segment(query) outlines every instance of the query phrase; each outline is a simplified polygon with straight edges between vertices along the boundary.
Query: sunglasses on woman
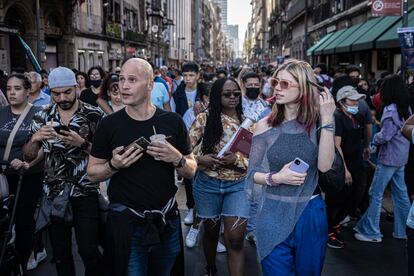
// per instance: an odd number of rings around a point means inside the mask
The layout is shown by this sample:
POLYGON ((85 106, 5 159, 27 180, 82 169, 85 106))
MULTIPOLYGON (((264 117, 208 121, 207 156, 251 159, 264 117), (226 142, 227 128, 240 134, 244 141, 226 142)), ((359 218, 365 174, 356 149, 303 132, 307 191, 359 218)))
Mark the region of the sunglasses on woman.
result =
POLYGON ((230 98, 233 94, 234 98, 235 96, 236 98, 241 96, 241 91, 239 90, 235 90, 233 91, 223 91, 222 96, 226 97, 224 98, 230 98))
POLYGON ((270 85, 274 88, 279 85, 281 89, 286 90, 284 89, 288 89, 292 87, 299 87, 299 85, 289 80, 282 79, 276 78, 270 78, 270 85))
MULTIPOLYGON (((280 79, 276 78, 270 78, 270 84, 274 89, 278 84, 282 90, 288 89, 292 87, 299 87, 299 85, 289 80, 280 79)), ((324 87, 313 82, 309 80, 307 80, 308 83, 317 88, 319 92, 325 92, 324 87)))

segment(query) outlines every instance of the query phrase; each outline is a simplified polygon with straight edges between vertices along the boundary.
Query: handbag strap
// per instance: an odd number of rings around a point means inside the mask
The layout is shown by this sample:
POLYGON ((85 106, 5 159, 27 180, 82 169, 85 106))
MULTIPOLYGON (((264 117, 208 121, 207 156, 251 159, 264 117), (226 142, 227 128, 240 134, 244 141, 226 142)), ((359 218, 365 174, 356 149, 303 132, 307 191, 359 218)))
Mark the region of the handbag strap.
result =
POLYGON ((13 128, 8 138, 4 154, 3 159, 5 161, 7 161, 9 157, 11 150, 13 141, 16 134, 21 125, 29 112, 32 106, 32 104, 28 103, 23 111, 20 116, 13 128))

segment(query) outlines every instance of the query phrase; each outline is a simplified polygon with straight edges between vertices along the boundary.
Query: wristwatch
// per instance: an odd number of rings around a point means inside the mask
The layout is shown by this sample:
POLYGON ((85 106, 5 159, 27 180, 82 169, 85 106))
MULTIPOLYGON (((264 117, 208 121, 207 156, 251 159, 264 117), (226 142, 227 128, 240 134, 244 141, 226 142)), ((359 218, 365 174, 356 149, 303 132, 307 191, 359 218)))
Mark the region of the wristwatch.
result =
POLYGON ((183 168, 186 164, 186 160, 184 156, 183 156, 175 167, 176 168, 183 168))
POLYGON ((85 141, 81 144, 80 149, 83 150, 87 150, 90 144, 87 140, 88 139, 84 139, 85 141))

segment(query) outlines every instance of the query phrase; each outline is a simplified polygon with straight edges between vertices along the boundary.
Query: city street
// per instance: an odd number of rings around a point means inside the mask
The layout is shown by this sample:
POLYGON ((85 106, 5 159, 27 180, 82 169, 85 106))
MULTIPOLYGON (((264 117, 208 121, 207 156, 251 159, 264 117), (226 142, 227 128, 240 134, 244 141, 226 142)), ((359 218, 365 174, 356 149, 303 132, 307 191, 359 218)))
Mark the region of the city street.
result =
MULTIPOLYGON (((365 243, 355 240, 352 235, 352 222, 348 227, 344 228, 344 235, 346 242, 346 246, 342 249, 328 249, 322 276, 329 276, 333 275, 338 276, 386 276, 407 275, 406 265, 405 242, 392 238, 392 224, 383 218, 381 227, 384 235, 383 242, 378 244, 372 243, 365 243)), ((185 248, 185 266, 186 276, 199 275, 203 275, 205 263, 200 238, 197 245, 194 249, 185 248)), ((260 267, 257 261, 255 248, 247 240, 245 243, 246 255, 246 275, 261 275, 260 267)), ((56 275, 54 265, 50 263, 50 256, 48 256, 48 261, 43 263, 35 270, 29 273, 29 276, 52 276, 56 275)), ((218 254, 217 261, 219 275, 228 275, 226 263, 226 253, 218 254)), ((179 190, 177 196, 180 210, 182 210, 182 216, 185 215, 185 195, 184 186, 179 183, 179 190)), ((82 262, 74 247, 74 252, 76 263, 77 275, 83 275, 83 269, 82 262)), ((183 224, 184 234, 184 239, 189 227, 183 224)))

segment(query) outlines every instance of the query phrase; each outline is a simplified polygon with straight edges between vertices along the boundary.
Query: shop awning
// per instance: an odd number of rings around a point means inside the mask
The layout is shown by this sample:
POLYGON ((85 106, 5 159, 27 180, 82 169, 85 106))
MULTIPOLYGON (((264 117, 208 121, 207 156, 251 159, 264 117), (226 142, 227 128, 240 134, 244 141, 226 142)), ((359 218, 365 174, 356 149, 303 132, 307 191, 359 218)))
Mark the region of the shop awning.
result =
POLYGON ((354 43, 368 32, 370 32, 372 28, 375 28, 376 24, 377 24, 384 18, 382 17, 377 17, 368 21, 364 23, 363 22, 361 27, 356 30, 347 38, 342 41, 337 45, 335 49, 335 53, 347 53, 351 52, 351 45, 354 43))
POLYGON ((326 35, 315 44, 307 50, 307 56, 312 56, 315 49, 316 49, 320 46, 335 33, 333 32, 331 33, 330 33, 326 35))
POLYGON ((333 33, 333 35, 328 38, 325 42, 326 43, 321 44, 317 49, 316 48, 313 54, 316 55, 322 55, 322 51, 334 41, 344 33, 346 29, 344 29, 333 33))
POLYGON ((374 27, 375 28, 368 29, 366 33, 353 43, 351 49, 353 51, 359 51, 373 49, 375 48, 375 40, 381 36, 383 34, 393 25, 401 18, 397 16, 387 16, 382 18, 374 27))
POLYGON ((336 52, 336 47, 342 42, 353 36, 353 33, 359 29, 363 24, 362 23, 353 26, 349 28, 345 29, 345 31, 333 41, 326 47, 322 50, 322 54, 326 55, 333 54, 336 52))
MULTIPOLYGON (((397 28, 403 27, 402 26, 402 21, 400 17, 397 18, 399 18, 398 22, 397 22, 377 39, 375 44, 376 48, 382 49, 385 48, 399 48, 400 44, 397 32, 397 28)), ((408 14, 408 26, 414 26, 414 9, 411 9, 408 14)))

